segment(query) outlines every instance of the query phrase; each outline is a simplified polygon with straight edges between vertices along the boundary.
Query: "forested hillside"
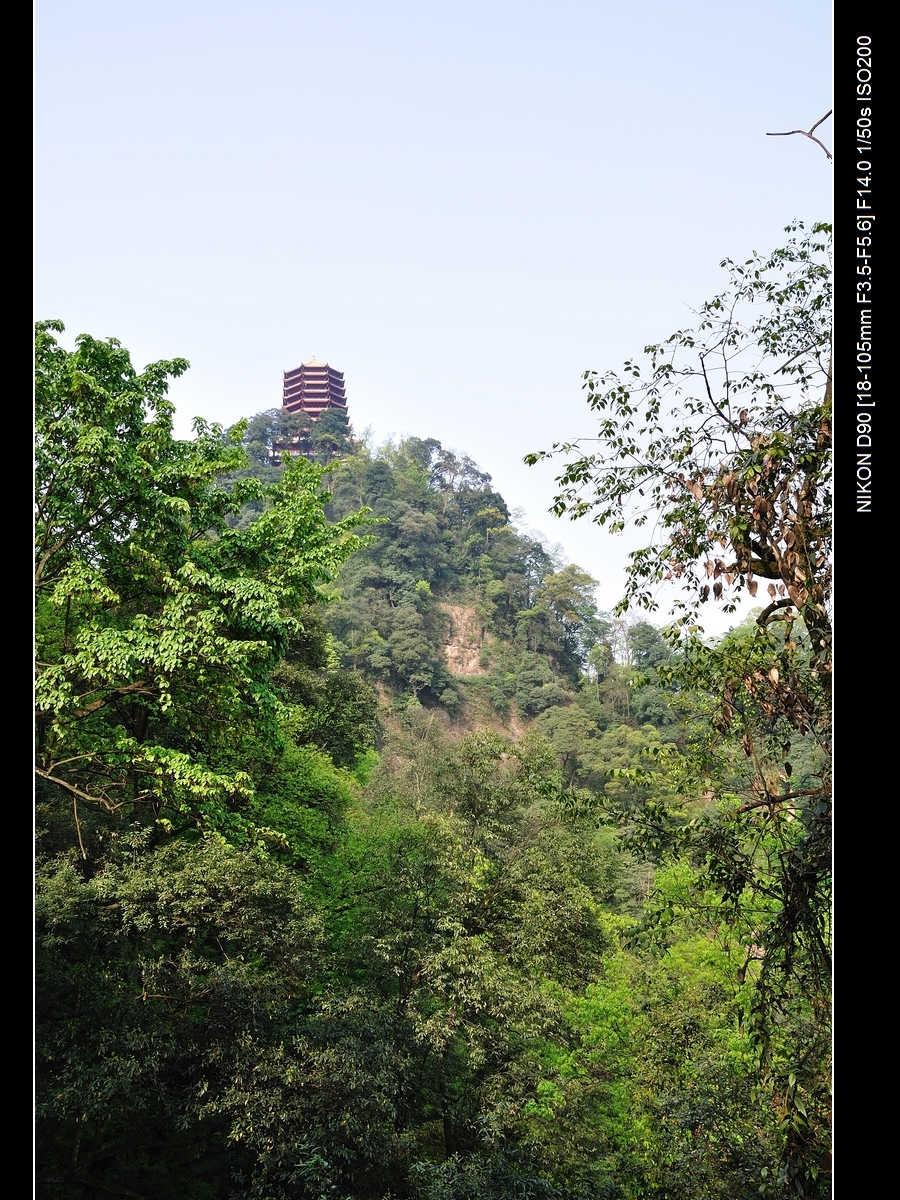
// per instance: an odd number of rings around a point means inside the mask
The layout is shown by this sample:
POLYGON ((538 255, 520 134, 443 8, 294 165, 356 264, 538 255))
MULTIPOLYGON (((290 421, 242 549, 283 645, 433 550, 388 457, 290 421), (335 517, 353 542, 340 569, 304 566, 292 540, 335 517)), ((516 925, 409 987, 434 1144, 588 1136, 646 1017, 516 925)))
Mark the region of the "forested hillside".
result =
MULTIPOLYGON (((749 586, 787 564, 766 605, 720 640, 706 639, 689 620, 667 634, 638 614, 645 589, 618 615, 598 612, 591 577, 521 529, 483 467, 427 438, 370 448, 338 424, 303 431, 305 456, 281 462, 277 444, 292 435, 279 411, 259 413, 230 431, 198 422, 193 440, 175 440, 166 383, 188 366, 180 359, 136 371, 122 346, 82 336, 68 353, 53 321, 37 328, 38 1195, 289 1200, 743 1200, 768 1195, 823 1200, 828 1189, 828 1003, 826 554, 816 454, 831 396, 801 399, 799 421, 777 423, 745 397, 729 464, 700 469, 670 445, 682 474, 661 571, 712 552, 697 587, 749 586), (690 504, 714 507, 693 521, 690 504)), ((569 482, 604 489, 597 461, 580 460, 569 482)))

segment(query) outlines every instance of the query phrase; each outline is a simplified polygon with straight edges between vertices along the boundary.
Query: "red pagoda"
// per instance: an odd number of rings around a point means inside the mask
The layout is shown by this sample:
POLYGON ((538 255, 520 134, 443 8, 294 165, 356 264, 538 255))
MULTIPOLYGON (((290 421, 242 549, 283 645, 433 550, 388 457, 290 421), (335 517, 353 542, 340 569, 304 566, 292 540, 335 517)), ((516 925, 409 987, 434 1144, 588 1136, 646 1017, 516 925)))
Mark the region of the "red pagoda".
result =
POLYGON ((293 370, 284 372, 283 407, 295 414, 306 413, 314 422, 328 409, 335 408, 346 418, 347 406, 343 373, 325 364, 318 363, 313 355, 310 361, 293 370))

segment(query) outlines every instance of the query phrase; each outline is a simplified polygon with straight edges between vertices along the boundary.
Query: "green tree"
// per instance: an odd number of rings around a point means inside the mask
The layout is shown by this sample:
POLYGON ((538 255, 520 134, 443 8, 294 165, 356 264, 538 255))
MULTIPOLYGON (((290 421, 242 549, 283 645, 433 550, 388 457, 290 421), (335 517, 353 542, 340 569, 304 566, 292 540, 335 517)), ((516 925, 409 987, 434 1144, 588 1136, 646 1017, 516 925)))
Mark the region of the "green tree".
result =
POLYGON ((281 453, 290 447, 301 450, 304 454, 308 453, 312 423, 305 412, 293 413, 282 407, 257 413, 244 423, 242 440, 250 462, 264 466, 279 465, 281 453))
POLYGON ((152 848, 152 831, 122 824, 106 832, 103 861, 87 873, 65 855, 42 864, 38 874, 37 925, 37 1194, 42 1197, 94 1195, 182 1196, 197 1200, 234 1195, 234 1174, 253 1173, 253 1158, 230 1133, 234 1114, 220 1101, 253 1066, 246 1059, 280 1043, 284 1008, 307 999, 322 946, 322 927, 301 877, 256 851, 232 849, 216 836, 192 845, 180 838, 152 848))
POLYGON ((269 676, 292 639, 304 637, 304 612, 319 599, 317 589, 361 543, 353 531, 363 518, 357 513, 333 526, 325 519, 320 469, 299 458, 271 486, 247 477, 224 489, 216 479, 244 465, 240 428, 228 439, 218 427, 196 421, 194 439, 182 442, 172 436, 173 406, 166 396, 168 381, 188 368, 184 359, 152 364, 139 374, 121 344, 80 336, 72 353, 60 347, 52 334, 63 330, 60 322, 42 322, 36 329, 36 535, 38 776, 47 786, 69 796, 77 825, 79 803, 123 814, 143 804, 164 824, 194 822, 206 827, 233 827, 233 812, 252 791, 251 779, 240 767, 222 769, 243 729, 277 738, 278 696, 269 676), (227 519, 250 498, 262 501, 262 514, 244 530, 229 529, 227 519))
MULTIPOLYGON (((534 1175, 530 1188, 548 1188, 553 1148, 535 1156, 524 1113, 540 1082, 540 1045, 566 1037, 566 997, 598 976, 606 936, 599 901, 612 894, 617 878, 616 852, 608 841, 594 841, 555 803, 562 781, 550 746, 537 736, 514 745, 492 733, 473 734, 456 743, 441 735, 440 724, 425 710, 411 705, 399 734, 390 739, 367 800, 370 818, 384 841, 370 843, 363 868, 367 882, 357 891, 365 906, 359 915, 374 940, 381 991, 396 995, 419 1050, 421 1091, 405 1105, 418 1126, 423 1163, 415 1178, 432 1180, 435 1190, 421 1195, 503 1195, 486 1182, 494 1171, 534 1175), (484 1191, 453 1190, 466 1173, 485 1174, 484 1191)), ((581 1195, 576 1186, 564 1194, 581 1195)))
POLYGON ((570 564, 543 580, 536 607, 548 613, 559 628, 564 655, 570 663, 583 667, 589 651, 604 631, 605 624, 597 610, 594 595, 598 582, 574 564, 570 564))
POLYGON ((349 452, 352 447, 352 430, 349 426, 346 413, 336 408, 329 408, 313 422, 309 439, 312 458, 325 466, 335 459, 349 452))
MULTIPOLYGON (((682 796, 714 802, 688 826, 663 804, 645 810, 644 836, 657 850, 666 835, 702 861, 701 883, 732 905, 738 926, 740 905, 755 896, 760 918, 751 943, 764 947, 750 1005, 764 1079, 785 1101, 782 1183, 799 1197, 819 1196, 824 1162, 822 1128, 809 1118, 811 1096, 827 1076, 829 958, 831 574, 831 318, 830 227, 797 223, 785 247, 741 263, 725 260, 728 288, 700 308, 697 330, 681 330, 645 350, 645 364, 629 360, 622 375, 585 373, 588 403, 599 419, 598 447, 569 459, 559 478, 556 514, 590 518, 615 532, 652 520, 657 539, 631 555, 620 612, 632 605, 655 609, 661 584, 672 580, 682 588, 672 635, 678 656, 657 674, 691 696, 697 712, 691 754, 679 759, 677 787, 682 796), (761 581, 767 583, 768 601, 751 628, 711 646, 700 637, 699 608, 712 600, 732 612, 742 591, 755 598, 761 581), (777 1037, 785 1011, 811 1005, 817 1019, 794 1025, 796 1040, 788 1046, 777 1037), (806 786, 795 785, 792 760, 798 747, 817 764, 806 786)), ((550 454, 571 455, 578 445, 556 444, 550 454)))
POLYGON ((56 342, 59 322, 43 322, 36 337, 36 513, 39 1033, 39 1182, 42 1194, 230 1195, 235 1174, 253 1177, 256 1153, 233 1136, 234 1112, 227 1104, 256 1045, 277 1053, 298 1004, 311 1003, 322 926, 303 874, 330 854, 349 797, 349 783, 318 745, 349 765, 373 738, 374 700, 362 683, 335 671, 319 611, 320 589, 361 542, 354 532, 362 514, 329 524, 321 469, 301 459, 285 465, 270 484, 247 476, 240 426, 230 435, 198 421, 191 441, 174 439, 167 382, 187 369, 183 360, 153 364, 138 373, 120 343, 81 336, 70 353, 56 342), (251 501, 258 517, 241 530, 229 523, 251 501))
MULTIPOLYGON (((662 538, 632 553, 622 606, 657 607, 656 586, 665 580, 678 579, 689 598, 681 601, 682 624, 690 625, 698 602, 730 597, 745 589, 755 597, 759 579, 770 580, 770 613, 791 607, 808 626, 816 659, 827 669, 830 651, 829 595, 830 571, 831 285, 828 226, 816 225, 808 234, 798 222, 787 245, 766 258, 756 254, 741 265, 725 259, 730 288, 702 306, 698 331, 680 331, 646 349, 646 369, 635 361, 625 363, 624 375, 585 373, 588 403, 598 415, 600 449, 568 462, 558 480, 564 486, 553 506, 557 515, 586 516, 618 533, 629 523, 640 528, 652 513, 661 519, 662 538)), ((550 454, 570 453, 578 444, 557 444, 550 454)), ((540 451, 525 460, 534 463, 548 454, 540 451)))

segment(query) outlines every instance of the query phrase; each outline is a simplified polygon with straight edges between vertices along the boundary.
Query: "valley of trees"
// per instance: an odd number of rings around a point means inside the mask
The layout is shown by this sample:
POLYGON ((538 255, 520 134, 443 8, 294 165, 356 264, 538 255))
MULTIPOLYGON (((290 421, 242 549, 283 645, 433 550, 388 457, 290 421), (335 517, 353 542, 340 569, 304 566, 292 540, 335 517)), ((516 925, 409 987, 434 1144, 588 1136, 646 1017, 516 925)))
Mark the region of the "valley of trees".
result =
POLYGON ((831 386, 826 228, 794 226, 783 250, 727 267, 728 289, 700 311, 698 331, 674 335, 616 377, 585 376, 600 446, 566 446, 556 511, 618 529, 656 515, 657 541, 633 555, 621 612, 598 612, 591 577, 538 537, 522 532, 482 466, 426 437, 368 447, 337 419, 300 429, 279 410, 260 412, 230 430, 197 421, 193 439, 175 439, 167 385, 188 367, 179 359, 136 370, 123 346, 85 336, 64 351, 52 320, 37 326, 37 1195, 51 1199, 108 1197, 288 1200, 825 1200, 829 1186, 830 546, 828 483, 831 386), (721 639, 703 636, 697 613, 761 586, 760 605, 721 639), (645 616, 674 584, 683 604, 665 631, 645 616), (279 454, 296 437, 304 456, 279 454))

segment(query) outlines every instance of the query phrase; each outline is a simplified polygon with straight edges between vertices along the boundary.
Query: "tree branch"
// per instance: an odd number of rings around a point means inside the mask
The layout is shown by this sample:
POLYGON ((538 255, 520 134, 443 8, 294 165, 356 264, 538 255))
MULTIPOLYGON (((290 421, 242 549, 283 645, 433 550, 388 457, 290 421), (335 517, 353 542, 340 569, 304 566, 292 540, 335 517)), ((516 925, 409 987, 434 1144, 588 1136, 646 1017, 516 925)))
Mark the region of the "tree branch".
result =
POLYGON ((766 136, 790 136, 795 134, 799 134, 807 137, 821 147, 829 160, 832 160, 832 154, 821 141, 813 136, 813 131, 826 120, 831 115, 833 110, 830 110, 807 131, 798 129, 790 131, 781 132, 767 133, 766 136))
POLYGON ((104 798, 86 793, 75 786, 43 769, 39 766, 35 766, 36 773, 43 778, 66 789, 75 796, 92 803, 99 803, 110 812, 115 812, 119 805, 112 805, 104 798))
POLYGON ((109 1193, 131 1197, 135 1200, 145 1200, 144 1196, 126 1187, 87 1177, 81 1174, 81 1168, 76 1168, 75 1172, 59 1173, 38 1177, 38 1182, 45 1183, 73 1183, 86 1185, 109 1193))
POLYGON ((783 803, 800 797, 823 794, 824 788, 813 788, 777 795, 768 793, 763 798, 749 802, 739 807, 735 812, 739 814, 759 808, 783 803))
POLYGON ((112 692, 82 708, 74 710, 71 714, 74 719, 79 719, 90 714, 107 705, 112 699, 128 694, 138 693, 148 695, 155 694, 147 686, 147 680, 140 680, 133 683, 116 688, 112 692))
POLYGON ((774 612, 782 608, 794 606, 794 601, 784 598, 773 602, 766 607, 757 618, 757 624, 761 626, 765 625, 774 612))

